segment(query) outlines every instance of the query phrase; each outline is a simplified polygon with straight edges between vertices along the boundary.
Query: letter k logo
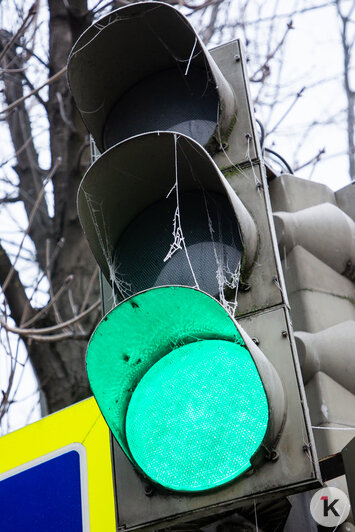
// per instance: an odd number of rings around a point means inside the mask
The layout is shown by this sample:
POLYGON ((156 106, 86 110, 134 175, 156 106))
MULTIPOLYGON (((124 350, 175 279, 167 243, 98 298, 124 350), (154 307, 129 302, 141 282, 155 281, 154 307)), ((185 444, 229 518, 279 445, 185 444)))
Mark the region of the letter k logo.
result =
POLYGON ((335 516, 339 517, 339 513, 338 512, 335 508, 335 504, 340 500, 338 499, 334 499, 329 505, 328 500, 328 496, 323 496, 322 495, 321 500, 323 500, 323 514, 326 518, 329 514, 329 511, 332 511, 334 515, 335 516))
POLYGON ((347 519, 350 511, 350 503, 346 494, 340 489, 333 487, 326 487, 315 492, 312 498, 310 506, 311 515, 317 523, 325 527, 337 527, 347 519))

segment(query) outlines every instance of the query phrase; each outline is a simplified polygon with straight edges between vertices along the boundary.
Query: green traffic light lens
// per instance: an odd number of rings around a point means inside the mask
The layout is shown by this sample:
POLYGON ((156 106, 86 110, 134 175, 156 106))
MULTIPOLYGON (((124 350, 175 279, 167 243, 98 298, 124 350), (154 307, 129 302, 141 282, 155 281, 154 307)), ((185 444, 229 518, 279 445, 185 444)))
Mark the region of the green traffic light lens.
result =
POLYGON ((143 472, 152 480, 169 489, 181 491, 203 491, 219 486, 237 477, 250 467, 250 459, 262 442, 267 429, 269 418, 268 404, 264 388, 254 362, 248 350, 241 345, 225 340, 203 340, 187 344, 170 352, 151 367, 136 386, 128 406, 126 418, 126 438, 132 457, 143 472))

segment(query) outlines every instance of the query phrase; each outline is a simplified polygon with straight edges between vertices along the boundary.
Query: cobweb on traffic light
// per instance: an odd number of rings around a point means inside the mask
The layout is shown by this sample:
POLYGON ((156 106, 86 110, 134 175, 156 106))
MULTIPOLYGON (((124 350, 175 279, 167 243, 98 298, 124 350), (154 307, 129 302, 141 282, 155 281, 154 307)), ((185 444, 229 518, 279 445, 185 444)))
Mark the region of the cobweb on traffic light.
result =
MULTIPOLYGON (((207 191, 201 186, 202 195, 210 238, 213 245, 213 253, 216 265, 215 273, 218 286, 218 293, 219 299, 222 304, 231 315, 234 315, 237 305, 237 295, 240 276, 240 261, 234 270, 231 269, 228 261, 223 261, 220 254, 215 241, 214 234, 218 232, 214 225, 209 209, 207 191), (227 298, 227 292, 233 295, 232 299, 227 298)), ((177 149, 178 135, 174 135, 175 153, 175 181, 174 185, 167 195, 167 199, 175 191, 176 203, 176 209, 174 214, 172 235, 174 239, 167 254, 164 259, 164 263, 171 258, 176 251, 183 250, 192 273, 195 288, 201 289, 194 271, 193 267, 186 244, 181 222, 182 215, 180 211, 178 167, 177 160, 177 149)), ((194 175, 195 180, 198 181, 198 177, 194 175)))
POLYGON ((172 233, 174 240, 170 247, 168 252, 164 258, 164 262, 166 262, 172 257, 174 253, 180 249, 183 249, 190 269, 195 283, 194 287, 199 289, 199 285, 194 272, 186 245, 184 236, 181 224, 181 219, 179 197, 179 184, 177 162, 177 136, 175 133, 174 138, 175 158, 174 156, 175 164, 175 182, 173 186, 168 193, 166 197, 168 199, 173 191, 175 191, 176 199, 176 207, 173 220, 173 229, 172 233))
POLYGON ((112 296, 113 304, 116 305, 119 301, 118 294, 130 294, 131 290, 131 286, 129 282, 125 281, 120 274, 112 259, 113 253, 113 247, 108 235, 109 234, 106 230, 106 221, 104 215, 104 208, 102 204, 98 202, 89 194, 85 192, 85 197, 94 227, 104 256, 109 269, 109 278, 108 280, 112 289, 112 296))
MULTIPOLYGON (((199 188, 190 192, 181 191, 177 152, 180 134, 173 134, 175 152, 172 161, 174 168, 170 170, 173 185, 168 185, 167 191, 162 199, 143 211, 121 235, 118 243, 113 243, 110 238, 111 230, 105 217, 105 204, 96 200, 91 194, 85 192, 85 197, 93 224, 108 270, 106 276, 111 286, 113 303, 117 304, 121 300, 154 286, 175 285, 190 286, 206 292, 218 299, 230 314, 234 315, 236 309, 242 247, 237 221, 226 196, 206 190, 194 169, 189 166, 192 178, 199 188)), ((180 157, 188 158, 180 146, 180 157)), ((138 181, 143 176, 137 176, 138 181)))

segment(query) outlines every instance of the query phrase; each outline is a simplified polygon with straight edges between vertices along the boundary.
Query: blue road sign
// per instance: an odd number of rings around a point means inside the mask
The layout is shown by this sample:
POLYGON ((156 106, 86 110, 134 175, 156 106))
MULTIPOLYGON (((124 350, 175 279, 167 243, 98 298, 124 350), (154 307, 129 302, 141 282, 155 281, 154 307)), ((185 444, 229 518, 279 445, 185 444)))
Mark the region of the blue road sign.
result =
POLYGON ((86 465, 85 448, 79 444, 72 444, 8 472, 4 475, 0 475, 0 530, 5 532, 84 532, 88 529, 86 515, 88 510, 87 499, 85 495, 85 471, 86 465))

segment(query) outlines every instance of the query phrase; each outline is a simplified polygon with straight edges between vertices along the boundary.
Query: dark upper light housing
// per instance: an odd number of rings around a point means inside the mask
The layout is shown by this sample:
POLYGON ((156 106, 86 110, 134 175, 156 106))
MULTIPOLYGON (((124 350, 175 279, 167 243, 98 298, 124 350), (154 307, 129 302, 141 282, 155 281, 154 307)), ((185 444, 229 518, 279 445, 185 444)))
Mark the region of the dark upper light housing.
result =
POLYGON ((165 130, 178 132, 189 136, 202 145, 206 145, 216 129, 218 117, 218 95, 214 83, 207 76, 205 70, 195 67, 191 67, 186 75, 178 68, 171 68, 162 72, 158 72, 142 80, 124 93, 118 100, 109 114, 104 128, 103 141, 104 148, 106 149, 129 137, 149 131, 165 130))
POLYGON ((68 80, 73 95, 84 122, 101 152, 119 142, 132 136, 146 132, 161 130, 175 131, 189 136, 201 144, 211 149, 224 140, 230 131, 236 114, 236 99, 233 91, 186 17, 168 4, 144 2, 123 7, 102 18, 84 32, 73 47, 68 62, 68 80))

